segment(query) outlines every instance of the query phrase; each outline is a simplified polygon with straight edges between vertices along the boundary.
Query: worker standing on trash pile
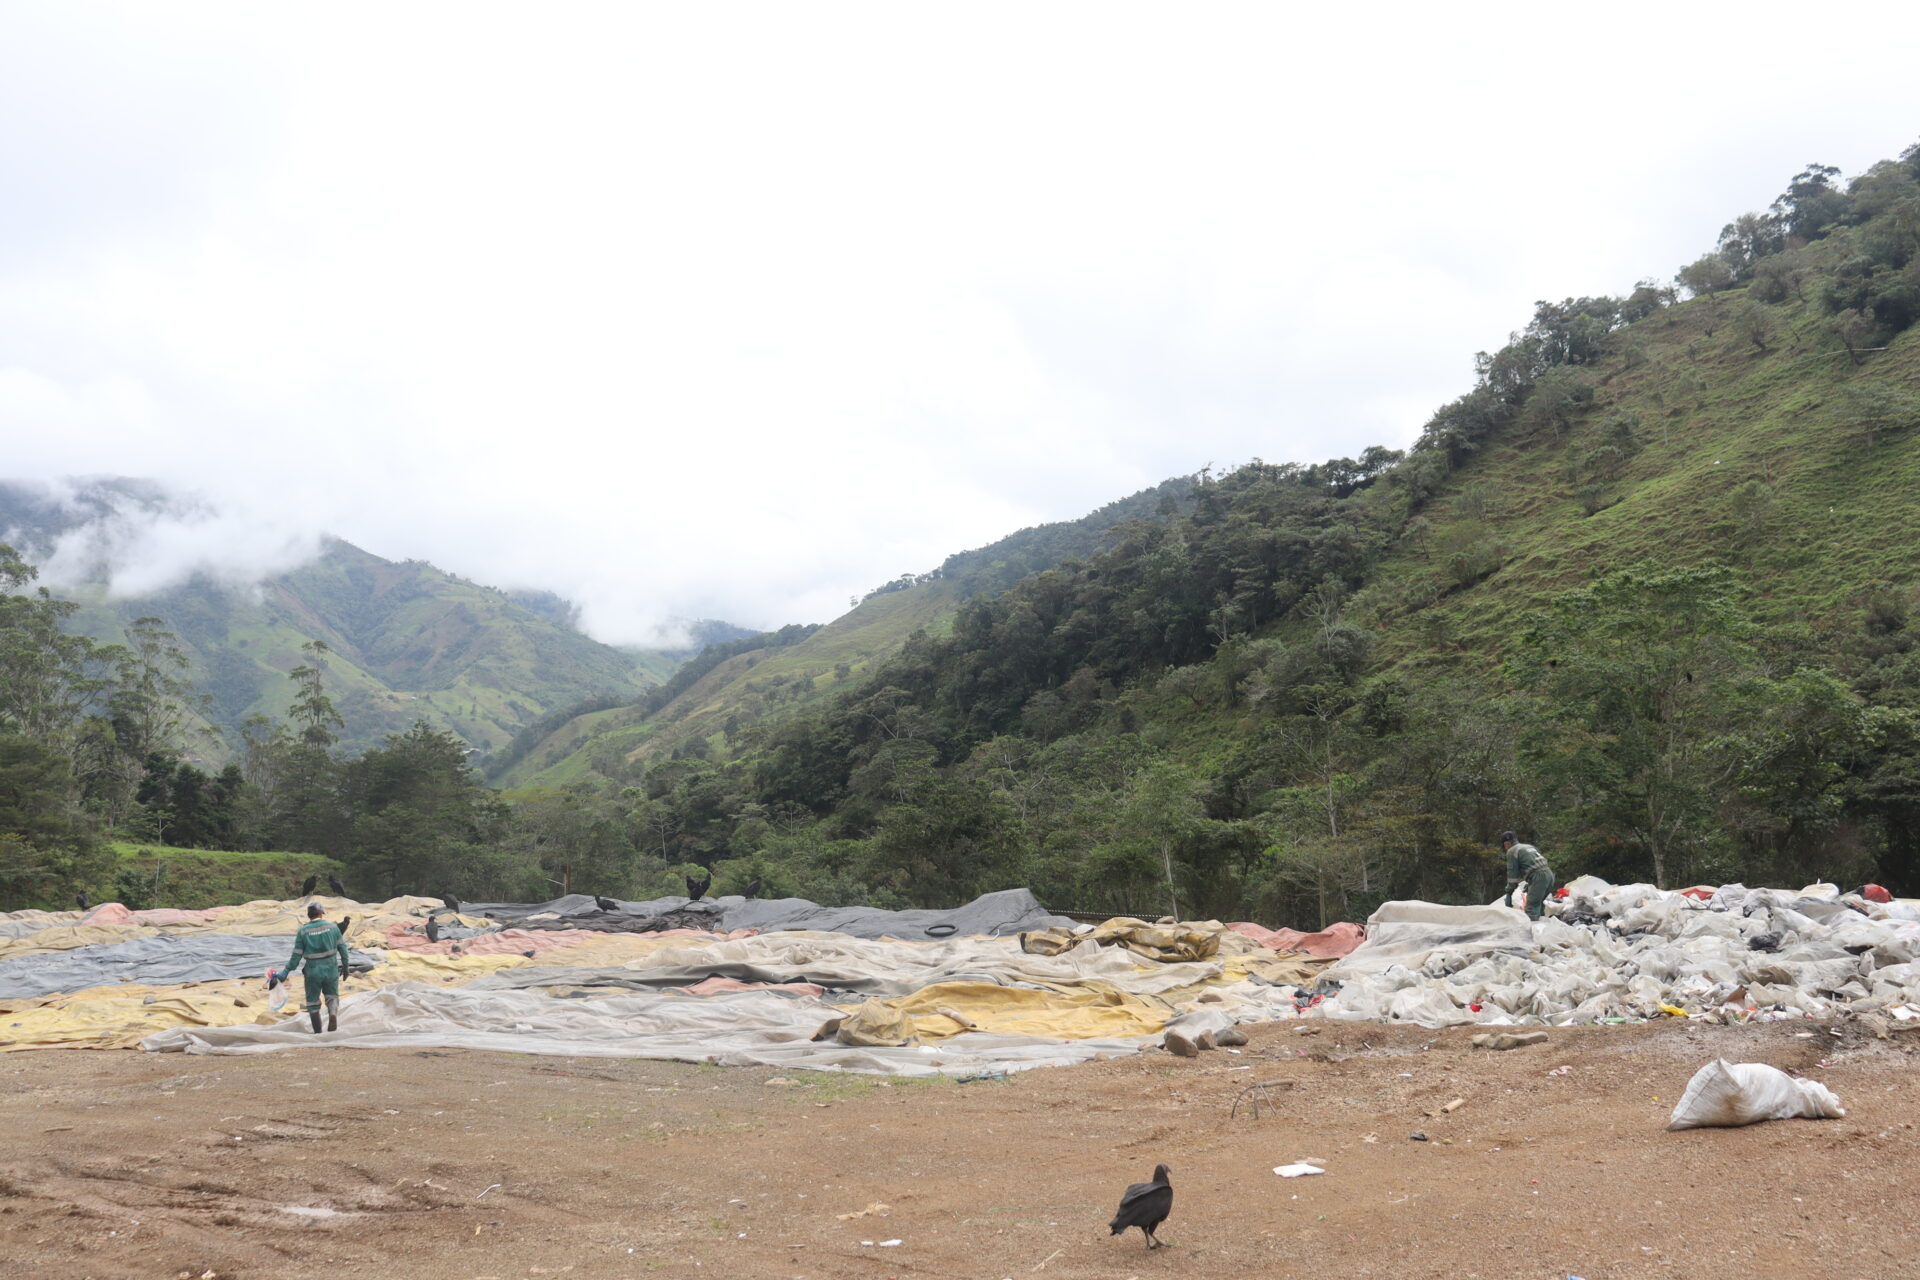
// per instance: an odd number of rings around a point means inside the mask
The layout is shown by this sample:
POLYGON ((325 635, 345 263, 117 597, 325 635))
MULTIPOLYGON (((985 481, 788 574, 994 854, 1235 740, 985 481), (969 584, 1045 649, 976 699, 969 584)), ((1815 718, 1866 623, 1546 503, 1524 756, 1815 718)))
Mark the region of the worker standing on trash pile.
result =
POLYGON ((1542 919, 1545 904, 1555 885, 1555 877, 1545 858, 1536 847, 1518 841, 1516 832, 1509 830, 1502 833, 1500 841, 1508 856, 1506 896, 1509 903, 1516 887, 1524 882, 1526 886, 1526 912, 1531 920, 1542 919))
POLYGON ((348 949, 340 929, 323 918, 321 905, 316 902, 308 905, 308 922, 296 933, 293 952, 284 973, 276 975, 270 986, 287 980, 305 964, 304 982, 305 1006, 313 1032, 321 1033, 319 1004, 324 997, 327 1010, 327 1031, 336 1031, 339 996, 339 981, 349 962, 348 949))

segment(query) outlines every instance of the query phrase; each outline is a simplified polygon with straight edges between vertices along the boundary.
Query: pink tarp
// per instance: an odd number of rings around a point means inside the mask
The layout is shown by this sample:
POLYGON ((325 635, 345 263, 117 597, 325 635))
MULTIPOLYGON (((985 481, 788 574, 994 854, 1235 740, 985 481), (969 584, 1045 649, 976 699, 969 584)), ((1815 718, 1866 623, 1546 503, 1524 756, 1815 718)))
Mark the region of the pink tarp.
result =
POLYGON ((666 930, 641 934, 625 934, 591 930, 533 930, 509 929, 458 940, 427 941, 420 925, 402 922, 387 926, 387 949, 414 953, 434 955, 463 954, 473 955, 541 953, 600 939, 685 937, 702 940, 731 939, 756 935, 756 930, 737 930, 724 934, 686 929, 666 930))
POLYGON ((82 923, 88 925, 110 925, 123 924, 163 926, 204 923, 214 920, 232 908, 222 906, 199 910, 186 910, 165 908, 135 911, 117 902, 101 904, 83 917, 82 923))
POLYGON ((1365 939, 1364 925, 1342 921, 1316 933, 1305 933, 1287 928, 1272 930, 1250 922, 1228 923, 1228 928, 1272 950, 1304 953, 1317 958, 1332 959, 1343 957, 1355 950, 1365 939))
POLYGON ((437 955, 461 954, 482 955, 540 953, 574 945, 604 936, 596 931, 580 930, 529 930, 510 929, 457 940, 428 941, 416 926, 402 923, 389 926, 385 931, 388 938, 387 949, 420 954, 437 955))
POLYGON ((727 993, 760 990, 771 991, 818 998, 825 995, 825 988, 816 984, 802 982, 784 983, 768 983, 746 982, 717 975, 682 989, 689 994, 703 996, 727 993))

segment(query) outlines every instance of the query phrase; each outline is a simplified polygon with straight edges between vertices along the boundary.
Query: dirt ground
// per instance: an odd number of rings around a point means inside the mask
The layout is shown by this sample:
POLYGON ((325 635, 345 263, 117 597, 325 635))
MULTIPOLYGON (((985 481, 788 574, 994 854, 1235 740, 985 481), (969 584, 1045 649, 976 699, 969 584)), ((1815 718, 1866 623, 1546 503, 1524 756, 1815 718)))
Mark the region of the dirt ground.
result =
POLYGON ((1191 1277, 1790 1278, 1920 1276, 1910 1224, 1920 1215, 1919 1034, 1883 1040, 1806 1023, 1734 1028, 1663 1025, 1554 1031, 1550 1044, 1505 1052, 1471 1051, 1466 1032, 1314 1022, 1257 1028, 1247 1049, 1182 1060, 1162 1052, 969 1084, 459 1051, 315 1051, 226 1058, 115 1052, 47 1052, 0 1055, 0 1254, 7 1277, 524 1277, 528 1276, 965 1277, 986 1280, 1191 1277), (1692 1071, 1715 1056, 1770 1063, 1828 1082, 1848 1117, 1667 1134, 1664 1121, 1692 1071), (1156 1161, 1170 1164, 1176 1198, 1164 1249, 1148 1253, 1138 1232, 1111 1239, 1105 1226, 1126 1183, 1146 1180, 1156 1161), (1325 1161, 1323 1176, 1282 1180, 1273 1167, 1309 1158, 1325 1161))

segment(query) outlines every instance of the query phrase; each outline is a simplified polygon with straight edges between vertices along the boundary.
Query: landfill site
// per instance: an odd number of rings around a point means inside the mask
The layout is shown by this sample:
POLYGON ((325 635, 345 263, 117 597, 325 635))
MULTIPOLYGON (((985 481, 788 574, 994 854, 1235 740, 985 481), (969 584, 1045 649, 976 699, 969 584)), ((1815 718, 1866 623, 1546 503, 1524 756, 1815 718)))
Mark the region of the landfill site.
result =
POLYGON ((1616 887, 1586 876, 1569 884, 1536 922, 1511 907, 1388 902, 1368 920, 1308 934, 1239 922, 1066 919, 1013 889, 944 912, 833 908, 793 899, 618 902, 576 895, 541 904, 312 898, 348 946, 337 1030, 312 1031, 295 980, 270 988, 311 900, 264 901, 205 910, 19 912, 0 916, 0 1251, 12 1276, 904 1276, 1861 1277, 1920 1275, 1903 1225, 1915 1212, 1920 905, 1876 890, 1616 887), (1157 1238, 1116 1226, 1115 1204, 1164 1163, 1173 1197, 1157 1238))

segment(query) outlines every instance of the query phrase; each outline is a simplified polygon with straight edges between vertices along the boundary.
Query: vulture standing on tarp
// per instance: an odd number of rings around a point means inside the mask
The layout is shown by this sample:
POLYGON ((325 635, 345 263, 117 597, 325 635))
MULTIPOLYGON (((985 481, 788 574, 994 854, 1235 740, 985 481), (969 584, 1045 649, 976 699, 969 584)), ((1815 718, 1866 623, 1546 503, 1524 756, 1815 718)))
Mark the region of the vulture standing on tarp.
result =
POLYGON ((81 911, 86 911, 90 909, 90 901, 88 895, 83 891, 76 894, 76 900, 81 911))
POLYGON ((1130 1227, 1140 1227, 1151 1249, 1164 1244, 1155 1237, 1155 1231, 1170 1214, 1173 1194, 1168 1178, 1169 1167, 1160 1163, 1155 1168, 1152 1182, 1129 1185, 1124 1194, 1117 1212, 1110 1224, 1111 1234, 1118 1235, 1130 1227))
POLYGON ((712 877, 710 872, 706 877, 697 881, 691 877, 685 877, 690 901, 699 901, 710 888, 712 877))
POLYGON ((596 896, 595 901, 597 908, 604 912, 614 912, 618 910, 618 905, 614 900, 601 896, 596 896))
POLYGON ((348 896, 344 885, 338 877, 330 874, 328 878, 328 883, 333 894, 338 897, 344 898, 348 896))
POLYGON ((310 897, 314 894, 320 879, 316 873, 308 876, 303 884, 300 897, 310 897))
POLYGON ((441 899, 446 909, 458 913, 461 909, 461 903, 455 896, 450 893, 442 893, 441 899))
POLYGON ((748 883, 743 892, 743 896, 749 900, 756 898, 762 890, 762 880, 759 876, 748 883))
POLYGON ((429 916, 425 926, 425 936, 430 943, 436 943, 440 940, 437 921, 429 916))

